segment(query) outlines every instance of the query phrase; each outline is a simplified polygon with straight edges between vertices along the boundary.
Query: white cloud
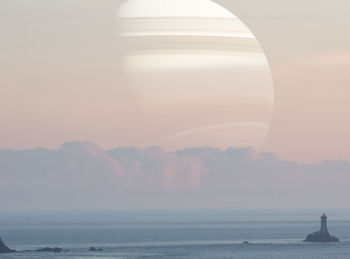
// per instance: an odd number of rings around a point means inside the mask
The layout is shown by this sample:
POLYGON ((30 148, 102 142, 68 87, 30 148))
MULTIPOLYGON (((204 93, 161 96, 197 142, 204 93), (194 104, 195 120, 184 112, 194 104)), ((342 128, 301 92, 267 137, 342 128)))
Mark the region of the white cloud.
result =
POLYGON ((142 149, 130 147, 122 147, 107 151, 102 150, 92 143, 73 142, 64 144, 59 150, 38 149, 22 151, 0 151, 0 202, 3 210, 16 209, 119 209, 136 208, 209 208, 238 207, 243 208, 278 207, 318 208, 333 207, 346 207, 349 201, 350 163, 345 161, 325 161, 319 164, 307 165, 280 160, 272 154, 256 154, 252 149, 238 149, 230 148, 225 151, 213 148, 191 148, 169 153, 157 147, 142 149))

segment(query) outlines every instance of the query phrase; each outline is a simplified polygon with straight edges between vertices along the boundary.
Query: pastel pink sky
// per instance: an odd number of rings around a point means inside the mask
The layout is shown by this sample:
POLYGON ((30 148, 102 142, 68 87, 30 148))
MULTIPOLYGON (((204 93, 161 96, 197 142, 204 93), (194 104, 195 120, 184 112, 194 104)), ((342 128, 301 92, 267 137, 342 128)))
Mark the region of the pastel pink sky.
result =
MULTIPOLYGON (((18 0, 2 0, 0 4, 0 124, 0 149, 25 149, 39 147, 57 148, 67 141, 90 140, 105 149, 120 146, 148 146, 146 135, 158 133, 147 126, 147 120, 141 117, 125 87, 117 57, 119 53, 115 41, 115 10, 121 1, 71 0, 33 0, 29 2, 18 0)), ((220 4, 233 12, 252 30, 262 46, 269 60, 275 87, 275 104, 270 131, 262 150, 272 152, 284 159, 295 160, 309 163, 329 159, 341 159, 350 160, 350 121, 348 114, 350 110, 350 35, 348 31, 350 20, 348 13, 350 6, 349 1, 339 0, 329 2, 312 0, 306 2, 301 0, 287 2, 276 0, 219 0, 220 4)), ((173 176, 169 168, 164 184, 173 176)), ((200 175, 195 174, 190 176, 194 179, 200 175)))

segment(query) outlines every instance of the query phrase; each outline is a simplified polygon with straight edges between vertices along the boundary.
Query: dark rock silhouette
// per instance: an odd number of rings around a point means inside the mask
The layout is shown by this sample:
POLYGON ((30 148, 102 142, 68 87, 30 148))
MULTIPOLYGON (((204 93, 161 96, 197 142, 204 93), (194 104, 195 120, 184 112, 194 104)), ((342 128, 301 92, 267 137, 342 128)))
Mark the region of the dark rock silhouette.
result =
POLYGON ((99 252, 103 251, 102 248, 100 248, 90 247, 89 250, 91 252, 99 252))
POLYGON ((18 252, 15 250, 13 250, 6 246, 0 237, 0 253, 9 253, 18 252))
POLYGON ((316 232, 313 233, 308 235, 304 242, 339 242, 339 239, 335 237, 330 235, 328 231, 327 224, 327 217, 324 213, 321 217, 321 226, 320 231, 316 232))
POLYGON ((54 248, 46 247, 44 248, 40 248, 36 250, 33 251, 36 252, 50 252, 59 253, 68 251, 69 250, 65 250, 61 248, 56 247, 54 248))

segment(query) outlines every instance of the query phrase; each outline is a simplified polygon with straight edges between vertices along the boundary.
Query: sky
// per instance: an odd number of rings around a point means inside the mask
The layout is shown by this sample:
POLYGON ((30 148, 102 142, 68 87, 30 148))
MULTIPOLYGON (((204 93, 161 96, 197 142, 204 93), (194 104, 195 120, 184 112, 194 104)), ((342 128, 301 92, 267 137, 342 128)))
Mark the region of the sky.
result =
MULTIPOLYGON (((0 100, 1 134, 0 149, 23 149, 41 147, 58 148, 67 141, 91 141, 106 149, 118 146, 149 146, 148 135, 157 132, 143 121, 125 87, 118 58, 118 44, 115 40, 115 13, 120 1, 109 0, 99 1, 74 0, 54 1, 35 0, 27 3, 17 0, 0 0, 1 57, 0 100), (145 136, 137 130, 142 126, 145 136)), ((287 3, 275 0, 257 1, 222 1, 217 2, 237 15, 253 32, 266 54, 271 67, 274 84, 275 102, 270 131, 261 151, 274 152, 284 159, 308 163, 337 159, 350 160, 350 152, 348 148, 350 141, 349 131, 350 123, 346 116, 349 106, 349 76, 350 36, 346 32, 350 22, 348 17, 349 3, 345 1, 295 1, 287 3)))
MULTIPOLYGON (((248 109, 252 117, 266 123, 271 119, 270 128, 263 144, 259 149, 201 147, 201 139, 189 140, 188 148, 175 137, 206 130, 191 120, 192 115, 207 119, 209 123, 227 120, 231 110, 245 110, 240 106, 226 106, 232 96, 228 95, 196 113, 196 109, 204 103, 187 102, 184 109, 171 110, 173 117, 164 116, 162 109, 145 110, 130 90, 120 57, 124 55, 124 45, 116 36, 117 10, 122 0, 30 0, 0 0, 0 201, 4 210, 31 209, 45 210, 56 209, 89 209, 180 208, 348 208, 350 159, 350 122, 348 114, 350 107, 350 35, 348 31, 350 24, 350 3, 345 0, 326 1, 314 0, 305 1, 253 0, 217 0, 216 2, 232 12, 247 25, 258 41, 267 58, 259 66, 262 76, 255 80, 251 77, 250 82, 264 82, 266 91, 256 96, 265 96, 265 108, 248 109), (197 129, 176 134, 171 148, 157 140, 158 136, 172 129, 183 129, 188 123, 197 129), (273 111, 271 104, 267 62, 269 63, 274 89, 273 111)), ((145 98, 147 91, 137 89, 143 101, 153 104, 164 102, 155 91, 145 98)), ((208 77, 199 80, 203 89, 197 93, 210 96, 208 77)), ((190 76, 180 73, 172 84, 199 77, 195 73, 190 76)), ((264 137, 266 125, 254 124, 259 139, 264 137)), ((229 73, 223 69, 222 76, 225 89, 230 89, 229 73)), ((251 124, 241 126, 244 137, 251 136, 247 130, 251 124)), ((173 91, 168 98, 182 98, 181 92, 173 91)), ((197 92, 192 89, 187 96, 196 96, 197 92)), ((246 56, 257 58, 256 51, 246 56)), ((159 82, 168 78, 165 72, 159 82)), ((221 126, 208 129, 222 130, 221 126)), ((248 76, 242 72, 242 81, 248 76)), ((139 81, 146 81, 138 74, 139 81)))

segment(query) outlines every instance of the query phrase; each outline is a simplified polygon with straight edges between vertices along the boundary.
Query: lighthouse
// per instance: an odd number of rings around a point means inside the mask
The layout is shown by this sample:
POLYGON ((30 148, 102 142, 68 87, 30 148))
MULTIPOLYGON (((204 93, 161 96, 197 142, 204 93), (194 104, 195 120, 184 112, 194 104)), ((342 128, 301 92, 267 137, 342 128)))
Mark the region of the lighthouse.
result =
POLYGON ((304 242, 339 242, 339 239, 335 237, 330 235, 328 231, 327 224, 327 215, 323 214, 322 213, 321 220, 321 224, 320 231, 316 232, 313 233, 308 235, 304 242))
POLYGON ((327 222, 327 217, 324 213, 321 217, 321 225, 320 232, 323 234, 328 234, 329 232, 328 233, 327 222))

